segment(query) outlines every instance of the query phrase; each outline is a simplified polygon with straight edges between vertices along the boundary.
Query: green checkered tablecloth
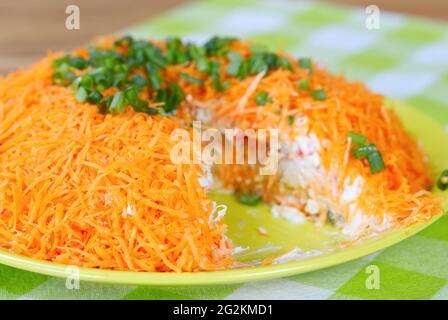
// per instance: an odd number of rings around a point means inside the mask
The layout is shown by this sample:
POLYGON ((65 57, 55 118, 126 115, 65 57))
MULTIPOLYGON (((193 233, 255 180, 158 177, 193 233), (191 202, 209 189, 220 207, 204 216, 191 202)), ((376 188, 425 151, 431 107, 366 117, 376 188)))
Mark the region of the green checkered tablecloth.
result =
MULTIPOLYGON (((365 27, 366 13, 364 8, 335 7, 314 2, 302 1, 247 0, 243 1, 228 0, 224 1, 201 1, 183 6, 160 17, 140 24, 130 30, 134 35, 159 37, 167 35, 177 35, 200 41, 215 34, 236 36, 255 39, 272 47, 280 47, 294 54, 302 56, 312 56, 324 62, 331 70, 345 74, 348 78, 364 80, 373 89, 391 97, 409 102, 431 116, 445 127, 448 123, 448 24, 433 22, 398 14, 380 12, 380 29, 369 30, 365 27)), ((82 282, 79 290, 66 290, 65 280, 27 272, 0 265, 0 298, 7 299, 123 299, 342 299, 448 299, 448 217, 446 216, 432 226, 417 235, 390 248, 355 261, 315 272, 281 279, 241 284, 192 287, 164 287, 108 285, 82 282), (374 265, 380 268, 380 289, 367 289, 365 283, 368 276, 366 267, 374 265)))

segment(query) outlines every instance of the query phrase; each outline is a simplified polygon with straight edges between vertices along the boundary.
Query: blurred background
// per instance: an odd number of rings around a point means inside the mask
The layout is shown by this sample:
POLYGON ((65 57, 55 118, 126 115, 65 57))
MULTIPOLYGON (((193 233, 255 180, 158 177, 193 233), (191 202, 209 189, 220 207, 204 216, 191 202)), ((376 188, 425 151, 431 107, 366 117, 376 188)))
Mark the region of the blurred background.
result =
MULTIPOLYGON (((59 50, 69 50, 84 44, 97 35, 102 35, 117 31, 147 18, 177 7, 193 2, 195 0, 134 0, 130 1, 116 0, 42 0, 38 1, 26 0, 0 0, 0 75, 27 65, 44 55, 48 49, 59 50), (65 12, 66 6, 74 4, 80 6, 82 27, 78 30, 66 30, 65 25, 65 20, 67 16, 65 12)), ((325 2, 348 5, 365 6, 374 4, 385 10, 411 14, 448 21, 448 0, 428 0, 424 1, 416 0, 329 0, 325 2)))
MULTIPOLYGON (((48 49, 58 50, 60 49, 69 50, 88 42, 92 37, 113 32, 119 30, 149 17, 157 15, 171 9, 181 6, 195 0, 135 0, 131 1, 113 0, 20 0, 0 0, 0 75, 27 65, 44 55, 48 49), (73 3, 80 7, 82 28, 70 31, 65 28, 65 8, 73 3)), ((448 20, 448 0, 374 0, 328 0, 327 2, 350 5, 365 6, 374 4, 385 10, 413 14, 437 19, 448 20)))

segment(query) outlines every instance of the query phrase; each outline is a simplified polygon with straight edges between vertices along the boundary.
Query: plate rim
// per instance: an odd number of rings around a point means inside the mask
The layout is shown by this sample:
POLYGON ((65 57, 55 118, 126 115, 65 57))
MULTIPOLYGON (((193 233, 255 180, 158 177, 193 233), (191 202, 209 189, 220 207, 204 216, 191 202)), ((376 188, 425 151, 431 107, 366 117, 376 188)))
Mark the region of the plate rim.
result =
MULTIPOLYGON (((440 213, 429 220, 415 224, 403 229, 393 230, 384 235, 363 241, 361 245, 335 251, 301 260, 265 266, 247 267, 219 271, 185 272, 180 273, 170 272, 144 272, 109 270, 79 267, 79 281, 115 284, 163 286, 174 285, 208 285, 241 283, 251 281, 271 279, 300 274, 317 270, 351 261, 368 255, 391 246, 418 233, 442 217, 446 213, 440 213)), ((66 279, 73 276, 73 265, 67 265, 28 257, 16 254, 0 249, 0 263, 11 267, 55 277, 66 279)))

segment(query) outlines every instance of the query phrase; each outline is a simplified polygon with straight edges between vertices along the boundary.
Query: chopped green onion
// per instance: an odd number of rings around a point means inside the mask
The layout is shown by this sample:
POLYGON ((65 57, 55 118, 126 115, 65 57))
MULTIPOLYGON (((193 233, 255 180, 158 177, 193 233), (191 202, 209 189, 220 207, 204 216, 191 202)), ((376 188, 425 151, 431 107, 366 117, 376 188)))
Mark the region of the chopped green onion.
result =
POLYGON ((183 98, 183 93, 180 87, 177 83, 171 83, 168 87, 167 89, 161 89, 157 91, 156 100, 156 101, 165 103, 163 104, 163 109, 167 114, 176 110, 180 104, 183 98))
POLYGON ((132 36, 128 35, 125 36, 119 39, 114 42, 114 46, 117 47, 131 46, 133 44, 134 40, 132 36))
POLYGON ((106 97, 100 101, 98 109, 101 114, 107 114, 109 107, 113 98, 113 96, 108 96, 106 97))
POLYGON ((367 141, 367 137, 364 135, 357 133, 353 131, 350 131, 347 137, 351 139, 352 143, 356 144, 361 145, 365 144, 367 141))
POLYGON ((278 68, 279 60, 281 59, 277 54, 270 52, 266 52, 262 54, 263 59, 268 68, 268 70, 278 68))
POLYGON ((200 72, 209 73, 210 71, 211 65, 211 61, 206 58, 207 57, 200 56, 197 61, 197 67, 200 72))
POLYGON ((124 113, 125 109, 125 101, 126 103, 125 95, 122 93, 124 92, 117 92, 113 97, 113 98, 110 104, 109 109, 108 111, 114 114, 120 113, 124 113))
POLYGON ((243 59, 237 75, 237 78, 241 80, 245 79, 249 71, 250 66, 249 59, 243 59))
POLYGON ((132 105, 136 103, 139 99, 138 93, 136 89, 134 88, 129 88, 125 93, 126 100, 132 105))
POLYGON ((88 94, 85 88, 81 87, 77 90, 76 95, 76 97, 75 95, 77 101, 81 103, 84 103, 87 99, 88 94))
POLYGON ((168 38, 166 42, 167 48, 167 60, 169 64, 181 64, 187 61, 188 59, 186 49, 180 39, 176 37, 172 38, 168 38))
POLYGON ((437 186, 440 190, 444 191, 444 190, 448 189, 448 170, 444 170, 441 174, 437 182, 437 186))
POLYGON ((204 48, 205 46, 208 55, 211 56, 216 56, 223 57, 227 53, 229 49, 228 47, 230 43, 236 40, 235 38, 227 37, 220 37, 214 36, 209 40, 205 43, 204 48))
POLYGON ((288 125, 293 125, 295 121, 295 120, 294 116, 290 115, 288 117, 288 125))
POLYGON ((132 105, 134 111, 139 112, 143 112, 151 115, 155 115, 159 114, 159 110, 157 109, 148 107, 148 102, 143 100, 138 100, 136 104, 132 105))
POLYGON ((72 58, 68 55, 67 55, 63 57, 58 59, 53 60, 52 64, 55 69, 57 69, 61 67, 61 66, 65 64, 67 66, 71 59, 72 58))
POLYGON ((269 97, 268 93, 264 91, 261 91, 257 93, 254 99, 255 101, 258 105, 263 106, 268 102, 269 102, 269 97))
POLYGON ((321 89, 317 89, 319 90, 314 90, 311 94, 314 99, 314 100, 318 101, 322 101, 327 99, 327 96, 325 91, 321 89))
POLYGON ((251 206, 255 206, 261 202, 261 196, 258 194, 246 192, 239 195, 238 196, 238 201, 243 204, 246 205, 251 206))
POLYGON ((87 96, 87 100, 89 103, 96 104, 103 98, 102 94, 98 91, 94 91, 88 94, 90 95, 87 96))
POLYGON ((252 55, 249 59, 249 73, 252 74, 258 74, 262 72, 266 72, 268 70, 268 66, 264 58, 264 55, 260 54, 252 55))
POLYGON ((350 150, 352 156, 357 159, 363 159, 367 158, 370 169, 373 174, 377 173, 385 169, 385 165, 382 157, 380 152, 375 144, 365 144, 367 141, 367 137, 361 134, 357 133, 353 131, 350 131, 347 137, 353 143, 359 145, 350 150))
POLYGON ((130 80, 131 85, 135 86, 136 87, 145 87, 143 86, 147 85, 147 81, 143 76, 139 75, 134 75, 130 80))
POLYGON ((309 88, 309 81, 307 79, 303 79, 298 81, 298 85, 301 90, 308 90, 309 88))
POLYGON ((302 58, 300 59, 299 60, 299 66, 304 69, 306 69, 310 71, 312 71, 312 62, 310 58, 302 58))
POLYGON ((72 83, 76 80, 76 75, 72 72, 67 72, 66 74, 65 72, 64 78, 66 85, 68 85, 72 83))
POLYGON ((162 76, 161 75, 159 70, 154 64, 148 63, 145 65, 145 69, 148 75, 149 81, 150 82, 153 89, 154 90, 156 91, 161 89, 162 76))
POLYGON ((148 61, 160 68, 165 68, 167 64, 167 61, 162 52, 160 49, 149 43, 147 43, 147 44, 142 50, 147 61, 148 61))
POLYGON ((53 83, 54 84, 58 84, 60 81, 62 77, 61 74, 57 73, 54 73, 51 78, 53 83))
POLYGON ((378 151, 376 151, 368 154, 367 158, 371 172, 372 173, 374 174, 379 172, 385 169, 385 165, 381 155, 378 151))
POLYGON ((235 52, 229 52, 227 56, 229 60, 229 63, 227 69, 227 74, 235 76, 238 75, 238 74, 240 70, 242 61, 242 57, 239 53, 235 52))
MULTIPOLYGON (((292 69, 291 61, 287 57, 268 51, 266 47, 257 45, 251 46, 249 58, 243 57, 241 53, 231 50, 231 43, 237 39, 226 37, 214 37, 201 46, 190 43, 185 44, 178 38, 168 38, 163 47, 147 40, 135 40, 130 36, 123 36, 115 41, 112 48, 88 47, 88 58, 77 56, 66 55, 53 61, 54 72, 51 79, 57 84, 65 86, 73 85, 76 89, 76 98, 80 101, 87 101, 97 105, 101 113, 120 113, 125 111, 126 104, 131 106, 135 111, 161 115, 168 114, 177 109, 183 98, 183 93, 179 85, 167 83, 167 79, 162 78, 163 72, 169 64, 176 64, 189 63, 194 64, 197 70, 209 76, 214 89, 218 91, 226 90, 230 86, 230 81, 223 81, 222 61, 217 61, 215 57, 227 57, 228 63, 225 71, 228 75, 236 77, 241 80, 248 75, 253 75, 279 68, 292 69), (156 109, 149 107, 149 102, 141 100, 138 94, 143 90, 147 90, 151 98, 158 102, 163 102, 163 107, 156 109), (118 91, 115 95, 103 97, 104 91, 111 88, 118 91), (118 48, 125 48, 124 52, 119 52, 118 48), (79 76, 79 70, 87 70, 79 76)), ((203 77, 194 77, 187 73, 179 72, 180 79, 202 86, 205 82, 203 77)), ((260 92, 255 99, 260 106, 264 105, 270 100, 267 93, 260 92)), ((300 63, 306 68, 307 58, 300 63)), ((299 85, 308 88, 309 84, 304 82, 299 85)), ((310 66, 312 61, 307 61, 310 66)))
POLYGON ((180 78, 184 80, 193 84, 200 85, 198 86, 203 86, 204 84, 204 80, 194 77, 185 73, 181 72, 179 75, 180 78))
POLYGON ((88 65, 88 61, 81 57, 74 57, 69 63, 70 66, 74 68, 80 70, 84 70, 88 65))
POLYGON ((115 74, 112 78, 112 86, 119 88, 123 87, 126 84, 127 80, 127 74, 125 73, 117 73, 119 74, 115 74))
POLYGON ((189 44, 188 47, 188 54, 192 60, 196 63, 196 66, 200 72, 209 73, 210 71, 210 62, 207 57, 206 54, 206 49, 203 47, 197 47, 197 46, 193 44, 189 44))
POLYGON ((79 78, 79 84, 77 84, 81 87, 87 88, 91 88, 94 82, 92 76, 88 74, 85 74, 79 78))
POLYGON ((228 88, 229 83, 222 83, 221 80, 221 63, 218 61, 210 61, 210 68, 209 72, 212 79, 212 83, 215 90, 219 91, 223 91, 228 88))
POLYGON ((369 154, 370 154, 373 152, 377 152, 378 150, 376 146, 377 145, 371 144, 363 145, 363 144, 359 146, 351 149, 351 154, 354 158, 359 159, 367 158, 369 154))
POLYGON ((292 68, 290 61, 285 57, 277 57, 277 59, 275 65, 276 68, 281 68, 291 70, 292 68))

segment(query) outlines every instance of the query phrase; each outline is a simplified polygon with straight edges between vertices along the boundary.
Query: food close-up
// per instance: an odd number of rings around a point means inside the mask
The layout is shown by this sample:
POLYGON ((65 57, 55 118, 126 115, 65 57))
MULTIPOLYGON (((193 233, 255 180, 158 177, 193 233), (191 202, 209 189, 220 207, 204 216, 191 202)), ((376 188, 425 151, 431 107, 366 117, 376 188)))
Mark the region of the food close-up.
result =
POLYGON ((437 268, 446 262, 448 169, 448 109, 448 66, 444 58, 448 47, 446 22, 396 14, 376 5, 318 3, 311 1, 265 1, 257 2, 187 1, 176 9, 159 8, 168 12, 144 22, 143 10, 128 11, 129 22, 110 30, 99 22, 94 3, 67 5, 59 38, 45 42, 14 68, 7 53, 0 52, 0 229, 0 298, 3 280, 24 272, 47 289, 25 282, 19 293, 5 288, 6 298, 74 298, 70 282, 88 297, 95 289, 82 289, 82 284, 95 282, 106 291, 118 284, 130 288, 118 298, 143 299, 300 299, 310 295, 317 299, 445 299, 446 272, 437 268), (386 280, 371 285, 364 278, 377 269, 386 280), (52 296, 45 281, 60 281, 59 296, 52 296), (324 290, 314 296, 308 289, 293 289, 301 283, 324 290), (321 281, 334 272, 332 287, 321 281), (155 293, 143 293, 152 286, 159 286, 155 293), (276 296, 282 282, 289 286, 276 296), (257 290, 257 283, 273 290, 257 290))

